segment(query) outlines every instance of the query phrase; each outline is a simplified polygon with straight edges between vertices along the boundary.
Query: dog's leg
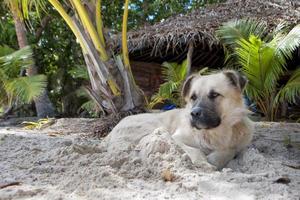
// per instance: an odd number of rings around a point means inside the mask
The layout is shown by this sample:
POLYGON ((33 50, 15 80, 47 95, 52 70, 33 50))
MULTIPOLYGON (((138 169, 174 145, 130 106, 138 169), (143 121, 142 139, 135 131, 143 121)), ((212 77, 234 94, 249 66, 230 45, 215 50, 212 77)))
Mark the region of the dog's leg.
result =
POLYGON ((236 154, 236 151, 233 149, 227 149, 229 150, 215 151, 213 152, 208 155, 207 158, 208 162, 213 165, 217 167, 218 170, 222 169, 229 161, 233 159, 236 154))
POLYGON ((187 153, 191 160, 194 165, 203 169, 207 171, 213 171, 217 168, 209 163, 208 163, 207 159, 205 155, 199 148, 195 141, 197 141, 192 136, 180 131, 176 131, 172 136, 172 137, 178 146, 180 146, 183 150, 183 151, 187 153))

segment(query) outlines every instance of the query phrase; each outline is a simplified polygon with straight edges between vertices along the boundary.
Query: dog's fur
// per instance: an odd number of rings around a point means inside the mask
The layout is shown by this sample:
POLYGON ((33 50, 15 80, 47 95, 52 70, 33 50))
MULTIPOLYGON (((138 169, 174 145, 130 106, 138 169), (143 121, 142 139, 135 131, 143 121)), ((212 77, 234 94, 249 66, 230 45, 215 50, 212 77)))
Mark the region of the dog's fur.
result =
POLYGON ((246 83, 246 79, 236 71, 224 71, 219 73, 204 76, 194 75, 188 77, 183 86, 182 95, 186 103, 185 109, 177 109, 161 113, 141 114, 124 118, 112 131, 108 137, 108 141, 111 141, 108 147, 108 151, 128 150, 137 143, 142 138, 158 128, 163 128, 169 132, 175 141, 187 154, 195 165, 207 169, 220 169, 226 165, 234 156, 249 144, 252 138, 253 127, 251 121, 247 118, 248 111, 245 107, 243 102, 242 93, 246 83))

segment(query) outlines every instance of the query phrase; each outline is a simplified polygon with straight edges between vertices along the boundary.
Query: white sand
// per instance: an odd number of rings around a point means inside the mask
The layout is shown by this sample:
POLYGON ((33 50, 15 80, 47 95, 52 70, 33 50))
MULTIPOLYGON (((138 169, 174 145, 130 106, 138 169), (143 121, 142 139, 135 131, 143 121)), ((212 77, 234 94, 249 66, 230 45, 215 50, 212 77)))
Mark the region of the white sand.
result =
POLYGON ((77 127, 78 120, 70 120, 67 127, 60 128, 59 124, 66 123, 59 121, 51 127, 41 131, 27 131, 16 128, 0 128, 0 186, 12 182, 21 182, 21 185, 11 186, 0 189, 0 199, 33 199, 40 200, 47 199, 51 200, 72 199, 151 199, 234 199, 240 200, 257 199, 300 199, 300 170, 285 165, 300 167, 300 124, 256 123, 256 131, 253 143, 244 153, 229 163, 228 167, 219 172, 208 173, 194 167, 187 156, 179 150, 166 133, 158 132, 144 138, 137 146, 135 151, 112 156, 107 153, 102 142, 98 140, 82 137, 79 129, 73 129, 74 135, 71 127, 77 127), (164 182, 160 173, 168 168, 177 178, 172 182, 164 182), (287 177, 291 180, 289 184, 276 183, 275 181, 282 177, 287 177), (292 142, 292 147, 288 148, 286 143, 288 137, 292 142), (67 134, 62 133, 64 129, 68 129, 67 134), (56 137, 48 136, 56 132, 56 137))

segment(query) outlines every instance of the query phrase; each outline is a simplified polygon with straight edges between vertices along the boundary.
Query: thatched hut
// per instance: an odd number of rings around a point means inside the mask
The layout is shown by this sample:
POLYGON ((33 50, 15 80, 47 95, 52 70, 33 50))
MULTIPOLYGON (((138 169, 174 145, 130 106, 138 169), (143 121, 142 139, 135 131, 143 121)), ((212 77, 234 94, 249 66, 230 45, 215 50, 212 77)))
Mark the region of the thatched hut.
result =
POLYGON ((149 93, 153 93, 161 81, 160 74, 160 66, 163 61, 174 62, 181 62, 186 58, 189 50, 192 61, 192 67, 197 68, 205 67, 222 68, 224 59, 224 52, 222 46, 214 35, 216 29, 223 23, 235 19, 252 18, 265 21, 271 29, 277 25, 281 20, 293 24, 299 23, 300 19, 300 2, 293 0, 228 0, 227 2, 208 6, 194 11, 185 15, 180 14, 165 20, 152 26, 146 26, 138 30, 129 32, 128 37, 129 54, 132 64, 133 72, 136 76, 138 84, 149 93))

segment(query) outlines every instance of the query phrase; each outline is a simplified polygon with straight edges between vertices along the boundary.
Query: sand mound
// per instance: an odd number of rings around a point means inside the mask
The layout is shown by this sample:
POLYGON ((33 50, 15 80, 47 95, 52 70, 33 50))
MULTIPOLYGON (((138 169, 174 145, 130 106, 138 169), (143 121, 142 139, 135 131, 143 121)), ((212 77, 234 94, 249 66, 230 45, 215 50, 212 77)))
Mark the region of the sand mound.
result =
MULTIPOLYGON (((132 151, 113 155, 107 152, 104 144, 99 140, 72 135, 69 130, 67 135, 50 136, 44 131, 25 131, 21 129, 14 129, 0 128, 0 189, 0 199, 105 199, 252 199, 299 199, 300 179, 299 167, 300 163, 300 124, 257 123, 253 143, 248 149, 228 164, 228 166, 220 172, 205 172, 193 166, 188 158, 173 142, 167 133, 162 130, 157 130, 142 139, 132 151), (7 183, 19 182, 19 185, 4 187, 7 183)), ((46 130, 51 132, 51 127, 46 130)))

